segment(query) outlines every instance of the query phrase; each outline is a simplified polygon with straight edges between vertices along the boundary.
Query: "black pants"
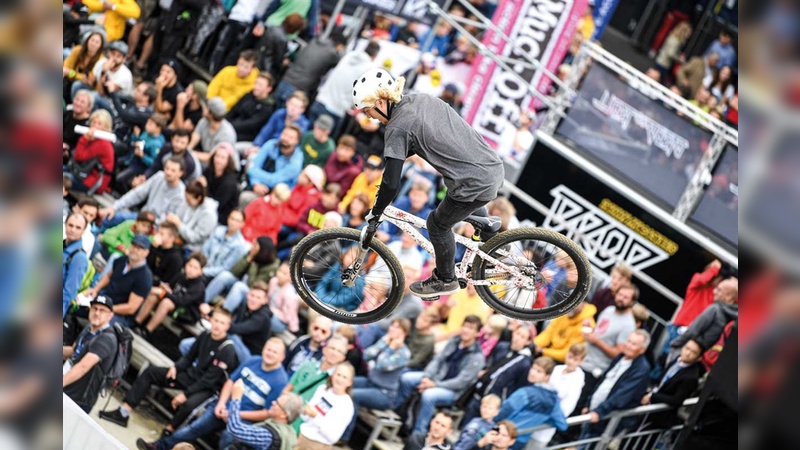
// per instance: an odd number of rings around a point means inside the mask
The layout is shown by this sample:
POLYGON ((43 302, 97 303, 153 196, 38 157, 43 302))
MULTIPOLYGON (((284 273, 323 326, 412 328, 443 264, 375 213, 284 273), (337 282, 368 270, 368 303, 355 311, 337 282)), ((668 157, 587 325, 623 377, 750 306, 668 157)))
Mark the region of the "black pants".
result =
MULTIPOLYGON (((135 408, 145 397, 149 389, 152 385, 179 389, 184 389, 195 381, 184 373, 178 372, 177 376, 175 380, 165 378, 169 368, 150 366, 137 378, 128 392, 124 400, 128 404, 135 408)), ((192 411, 203 402, 214 394, 214 392, 208 391, 201 391, 188 396, 187 401, 176 410, 170 423, 176 429, 183 423, 192 411)))
POLYGON ((215 74, 224 67, 230 65, 235 65, 239 54, 243 49, 243 45, 250 33, 251 29, 250 24, 231 20, 225 24, 220 33, 215 47, 212 53, 209 68, 210 73, 215 74))
POLYGON ((427 228, 435 253, 438 278, 448 280, 454 278, 455 263, 454 259, 456 250, 455 239, 452 233, 452 228, 470 215, 487 216, 484 206, 488 201, 477 200, 469 202, 455 201, 447 194, 444 199, 435 210, 430 213, 427 220, 427 228))

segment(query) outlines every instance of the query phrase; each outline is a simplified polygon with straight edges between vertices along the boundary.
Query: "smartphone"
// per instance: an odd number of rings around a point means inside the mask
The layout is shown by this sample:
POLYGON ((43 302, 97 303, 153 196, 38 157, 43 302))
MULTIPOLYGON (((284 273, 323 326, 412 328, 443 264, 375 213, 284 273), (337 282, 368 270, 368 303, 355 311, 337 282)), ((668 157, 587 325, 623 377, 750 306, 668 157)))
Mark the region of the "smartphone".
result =
POLYGON ((495 425, 492 429, 492 431, 499 433, 500 429, 498 425, 495 425))

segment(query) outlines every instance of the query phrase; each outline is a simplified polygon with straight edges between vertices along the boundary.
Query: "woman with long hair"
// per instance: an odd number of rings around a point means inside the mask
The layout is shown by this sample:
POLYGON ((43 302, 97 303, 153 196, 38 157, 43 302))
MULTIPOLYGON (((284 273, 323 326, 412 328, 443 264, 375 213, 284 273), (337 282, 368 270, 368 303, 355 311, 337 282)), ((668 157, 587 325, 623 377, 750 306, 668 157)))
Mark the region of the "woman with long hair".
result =
POLYGON ((230 143, 222 142, 213 149, 210 155, 211 162, 207 167, 201 176, 197 180, 207 188, 207 195, 218 202, 218 219, 220 225, 225 225, 230 212, 237 208, 239 195, 239 186, 237 180, 238 176, 233 153, 235 151, 230 143))
POLYGON ((106 40, 105 33, 101 30, 95 30, 86 34, 81 44, 74 46, 68 57, 64 60, 62 69, 63 73, 65 100, 70 101, 69 94, 73 82, 78 81, 82 81, 89 85, 94 85, 94 75, 92 71, 98 61, 104 59, 103 50, 106 40))
POLYGON ((681 50, 691 35, 692 33, 692 27, 689 22, 685 21, 677 25, 668 36, 658 53, 655 62, 656 69, 661 73, 661 82, 666 85, 671 75, 671 70, 674 64, 681 61, 681 50))
POLYGON ((346 214, 343 217, 343 226, 360 230, 366 226, 366 215, 371 205, 369 198, 366 194, 361 193, 354 198, 348 206, 346 214))
POLYGON ((736 89, 732 82, 732 70, 730 66, 724 66, 715 72, 713 78, 707 87, 712 95, 717 98, 720 104, 725 104, 728 100, 734 96, 736 89))
POLYGON ((351 364, 346 361, 337 365, 332 376, 328 377, 325 385, 319 386, 310 401, 306 405, 302 413, 303 423, 300 427, 300 433, 295 450, 325 450, 332 449, 334 444, 341 438, 353 414, 352 386, 354 382, 355 370, 351 364))

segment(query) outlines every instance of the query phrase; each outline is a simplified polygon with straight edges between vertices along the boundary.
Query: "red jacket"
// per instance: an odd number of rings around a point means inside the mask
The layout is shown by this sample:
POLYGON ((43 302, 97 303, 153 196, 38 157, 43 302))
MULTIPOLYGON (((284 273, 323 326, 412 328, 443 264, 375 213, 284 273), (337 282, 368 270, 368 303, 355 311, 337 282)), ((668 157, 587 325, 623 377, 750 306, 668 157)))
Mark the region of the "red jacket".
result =
POLYGON ((354 160, 343 163, 339 162, 336 158, 335 151, 329 158, 325 165, 326 183, 337 183, 340 185, 342 194, 347 193, 356 177, 362 172, 363 164, 362 158, 358 155, 354 156, 354 160))
POLYGON ((684 301, 674 319, 673 324, 679 326, 687 326, 709 306, 713 301, 713 294, 714 286, 710 285, 711 280, 719 274, 720 268, 713 266, 703 272, 694 274, 687 288, 684 301))
POLYGON ((269 200, 269 196, 254 199, 245 209, 245 216, 246 218, 242 233, 244 237, 248 242, 252 242, 261 236, 269 236, 276 244, 278 241, 278 236, 281 226, 281 219, 284 213, 285 207, 285 203, 277 206, 272 205, 269 200))
POLYGON ((292 190, 290 198, 285 204, 282 224, 291 227, 296 228, 300 215, 313 205, 317 203, 321 195, 320 191, 312 185, 302 186, 298 184, 292 190))
MULTIPOLYGON (((77 142, 74 152, 74 158, 76 162, 83 162, 98 156, 101 164, 107 172, 104 176, 100 188, 96 191, 99 194, 110 192, 109 186, 111 179, 111 174, 114 169, 114 161, 115 157, 112 143, 101 139, 95 139, 90 141, 83 135, 77 142)), ((100 171, 95 168, 84 181, 86 187, 91 188, 97 181, 100 176, 100 171)))
POLYGON ((336 211, 336 208, 328 209, 323 206, 321 201, 319 201, 305 211, 299 218, 296 229, 301 232, 307 235, 321 228, 324 223, 323 215, 330 211, 336 211))

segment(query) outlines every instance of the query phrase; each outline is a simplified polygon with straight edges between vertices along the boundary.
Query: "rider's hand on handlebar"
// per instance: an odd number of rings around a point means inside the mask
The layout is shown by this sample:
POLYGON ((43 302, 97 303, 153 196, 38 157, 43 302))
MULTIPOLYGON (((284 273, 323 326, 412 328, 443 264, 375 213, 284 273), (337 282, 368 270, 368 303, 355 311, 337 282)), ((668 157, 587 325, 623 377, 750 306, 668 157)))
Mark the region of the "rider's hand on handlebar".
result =
POLYGON ((374 215, 372 210, 369 210, 365 218, 369 225, 375 229, 377 229, 378 225, 384 220, 382 212, 379 216, 374 215))

